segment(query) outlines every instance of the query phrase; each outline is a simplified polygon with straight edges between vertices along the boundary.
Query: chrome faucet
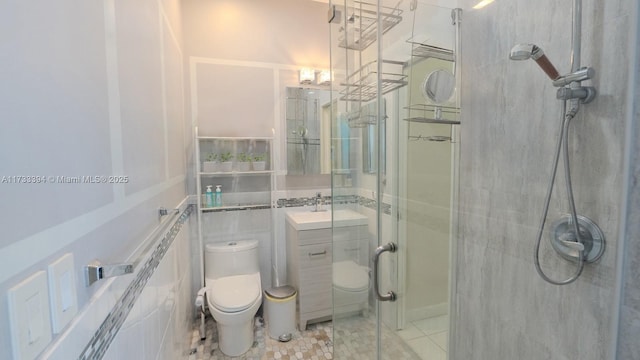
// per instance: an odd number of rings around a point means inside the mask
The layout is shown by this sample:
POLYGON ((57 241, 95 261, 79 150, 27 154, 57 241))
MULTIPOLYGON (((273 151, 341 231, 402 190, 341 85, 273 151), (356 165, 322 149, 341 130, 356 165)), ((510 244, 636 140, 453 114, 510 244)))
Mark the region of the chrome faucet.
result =
POLYGON ((312 211, 314 212, 316 212, 325 211, 319 207, 322 205, 322 196, 321 192, 317 192, 316 194, 315 201, 315 210, 312 211))

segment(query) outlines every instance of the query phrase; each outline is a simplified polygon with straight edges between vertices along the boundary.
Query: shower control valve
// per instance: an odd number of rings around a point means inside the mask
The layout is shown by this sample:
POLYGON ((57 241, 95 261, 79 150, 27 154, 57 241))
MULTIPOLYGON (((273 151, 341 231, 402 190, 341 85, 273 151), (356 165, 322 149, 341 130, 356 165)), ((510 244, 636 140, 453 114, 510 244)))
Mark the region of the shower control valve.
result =
POLYGON ((558 89, 556 96, 557 99, 562 100, 567 100, 578 99, 584 104, 591 102, 595 98, 596 94, 596 89, 593 87, 577 87, 573 88, 563 87, 558 89))

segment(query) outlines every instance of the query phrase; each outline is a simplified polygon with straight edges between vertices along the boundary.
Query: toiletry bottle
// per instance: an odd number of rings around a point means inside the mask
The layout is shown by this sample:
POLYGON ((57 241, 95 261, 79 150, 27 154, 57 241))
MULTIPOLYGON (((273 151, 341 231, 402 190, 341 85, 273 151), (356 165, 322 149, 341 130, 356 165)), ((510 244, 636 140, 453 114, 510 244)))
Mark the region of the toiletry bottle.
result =
POLYGON ((215 206, 219 207, 222 206, 222 194, 221 185, 216 185, 215 196, 215 206))
POLYGON ((213 194, 212 189, 211 190, 212 185, 208 185, 206 190, 205 197, 206 207, 213 207, 214 205, 214 198, 213 194))

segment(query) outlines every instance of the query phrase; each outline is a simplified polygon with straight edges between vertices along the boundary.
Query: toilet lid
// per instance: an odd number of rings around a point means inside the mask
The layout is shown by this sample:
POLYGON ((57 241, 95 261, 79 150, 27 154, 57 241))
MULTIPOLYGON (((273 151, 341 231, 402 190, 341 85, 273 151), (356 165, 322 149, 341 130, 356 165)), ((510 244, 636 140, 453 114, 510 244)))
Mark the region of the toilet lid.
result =
POLYGON ((218 309, 224 312, 238 312, 249 308, 256 300, 260 295, 260 286, 253 275, 237 275, 210 280, 207 295, 210 303, 218 309))
POLYGON ((360 291, 367 290, 369 286, 369 277, 365 267, 359 266, 354 262, 350 260, 333 263, 333 285, 346 291, 360 291))

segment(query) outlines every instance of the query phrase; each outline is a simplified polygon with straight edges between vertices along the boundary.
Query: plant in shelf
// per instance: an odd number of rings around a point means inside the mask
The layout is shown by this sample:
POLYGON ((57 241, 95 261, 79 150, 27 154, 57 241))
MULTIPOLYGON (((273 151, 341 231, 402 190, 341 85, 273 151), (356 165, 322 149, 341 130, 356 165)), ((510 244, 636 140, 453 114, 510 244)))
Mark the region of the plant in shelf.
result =
POLYGON ((252 158, 251 154, 250 154, 242 152, 236 156, 238 162, 236 163, 236 167, 237 171, 244 172, 249 171, 250 169, 251 162, 252 158))
POLYGON ((253 170, 256 171, 264 171, 266 167, 266 160, 265 162, 266 157, 266 153, 261 153, 263 154, 258 154, 254 155, 252 160, 253 170))
POLYGON ((208 153, 205 158, 205 159, 202 164, 202 172, 213 172, 217 171, 218 160, 218 154, 214 153, 208 153))
POLYGON ((233 155, 229 152, 224 152, 226 153, 222 153, 218 154, 218 158, 220 162, 219 167, 219 171, 224 172, 230 172, 232 169, 232 163, 231 159, 233 159, 233 155))

